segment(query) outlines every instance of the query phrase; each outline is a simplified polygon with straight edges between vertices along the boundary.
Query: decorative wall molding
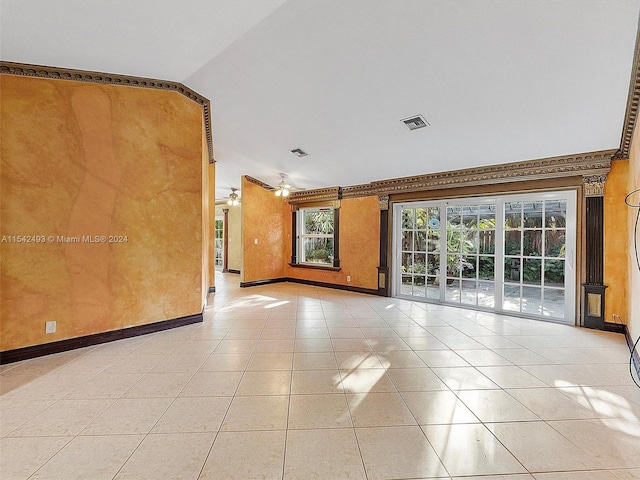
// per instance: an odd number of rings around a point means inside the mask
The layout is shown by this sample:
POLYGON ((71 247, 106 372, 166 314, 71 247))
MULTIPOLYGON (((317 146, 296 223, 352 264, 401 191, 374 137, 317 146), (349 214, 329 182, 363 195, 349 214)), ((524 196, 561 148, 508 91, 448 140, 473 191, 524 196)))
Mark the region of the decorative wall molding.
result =
POLYGON ((214 163, 212 131, 210 109, 210 101, 196 92, 180 83, 140 77, 63 68, 0 61, 0 74, 82 82, 155 89, 175 91, 202 106, 208 150, 209 162, 214 163))
POLYGON ((273 187, 259 180, 247 175, 244 175, 245 179, 250 182, 263 188, 270 191, 274 191, 277 190, 273 187))
POLYGON ((605 186, 607 175, 605 174, 600 174, 594 175, 583 176, 584 191, 585 197, 603 197, 605 192, 605 186))
POLYGON ((327 188, 299 191, 291 193, 288 200, 290 204, 310 202, 325 201, 329 200, 332 201, 342 199, 342 191, 341 187, 327 187, 327 188))
POLYGON ((489 185, 504 183, 579 176, 588 177, 601 175, 605 178, 611 167, 611 160, 617 150, 605 150, 580 154, 560 156, 533 160, 436 173, 377 181, 365 184, 343 187, 333 187, 292 193, 289 199, 290 203, 312 202, 334 199, 336 194, 342 199, 378 195, 380 203, 384 197, 393 194, 459 187, 489 185))
POLYGON ((380 195, 378 196, 379 204, 379 210, 388 210, 389 208, 389 195, 380 195))
POLYGON ((619 149, 613 157, 614 160, 629 158, 631 144, 638 117, 638 109, 640 101, 640 22, 639 22, 630 81, 625 114, 620 145, 619 149))

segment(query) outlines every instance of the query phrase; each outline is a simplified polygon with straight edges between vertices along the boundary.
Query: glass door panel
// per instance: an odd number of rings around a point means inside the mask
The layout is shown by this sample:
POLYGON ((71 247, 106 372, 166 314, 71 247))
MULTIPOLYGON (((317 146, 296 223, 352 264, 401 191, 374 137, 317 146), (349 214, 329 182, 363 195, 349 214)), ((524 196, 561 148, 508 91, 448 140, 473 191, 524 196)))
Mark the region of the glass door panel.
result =
POLYGON ((574 247, 575 243, 575 192, 554 192, 556 193, 512 195, 502 197, 410 203, 394 205, 394 295, 410 298, 541 318, 548 318, 569 323, 574 323, 575 297, 574 247))

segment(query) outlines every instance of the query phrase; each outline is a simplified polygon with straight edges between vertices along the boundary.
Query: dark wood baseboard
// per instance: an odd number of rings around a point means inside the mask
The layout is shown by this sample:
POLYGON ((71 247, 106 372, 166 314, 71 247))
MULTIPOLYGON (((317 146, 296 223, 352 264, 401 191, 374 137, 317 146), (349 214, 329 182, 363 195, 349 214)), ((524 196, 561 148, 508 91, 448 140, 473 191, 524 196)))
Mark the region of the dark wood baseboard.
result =
POLYGON ((372 295, 381 296, 379 290, 360 287, 322 282, 312 280, 302 279, 291 277, 282 277, 278 278, 248 282, 241 282, 239 287, 250 287, 285 282, 296 283, 334 289, 366 294, 372 295))
POLYGON ((175 328, 191 324, 203 322, 203 313, 193 315, 125 328, 123 329, 105 332, 47 343, 0 352, 0 364, 7 364, 52 354, 65 352, 76 349, 157 332, 175 328))
POLYGON ((228 269, 226 272, 228 273, 239 274, 242 272, 239 270, 232 269, 228 269))
POLYGON ((626 326, 627 325, 615 323, 605 321, 603 330, 605 331, 623 334, 624 335, 627 329, 626 326))
POLYGON ((633 364, 635 367, 636 373, 640 379, 640 353, 637 348, 640 348, 640 343, 634 351, 634 345, 635 341, 632 338, 628 326, 625 325, 625 330, 624 334, 633 360, 633 364))
POLYGON ((280 283, 288 281, 287 277, 283 277, 279 278, 262 280, 247 282, 241 282, 240 285, 241 288, 251 287, 265 285, 269 284, 280 283))

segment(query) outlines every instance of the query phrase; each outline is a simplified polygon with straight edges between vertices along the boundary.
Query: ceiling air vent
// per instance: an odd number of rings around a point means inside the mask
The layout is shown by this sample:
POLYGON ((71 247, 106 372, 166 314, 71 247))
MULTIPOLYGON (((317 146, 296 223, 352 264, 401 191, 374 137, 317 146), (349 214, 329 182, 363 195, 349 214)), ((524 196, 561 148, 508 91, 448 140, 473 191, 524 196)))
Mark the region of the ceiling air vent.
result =
POLYGON ((401 120, 407 127, 410 130, 414 130, 428 126, 429 124, 422 115, 418 115, 401 120))
POLYGON ((309 154, 299 148, 298 148, 291 150, 291 154, 292 153, 299 157, 303 157, 308 155, 309 154))

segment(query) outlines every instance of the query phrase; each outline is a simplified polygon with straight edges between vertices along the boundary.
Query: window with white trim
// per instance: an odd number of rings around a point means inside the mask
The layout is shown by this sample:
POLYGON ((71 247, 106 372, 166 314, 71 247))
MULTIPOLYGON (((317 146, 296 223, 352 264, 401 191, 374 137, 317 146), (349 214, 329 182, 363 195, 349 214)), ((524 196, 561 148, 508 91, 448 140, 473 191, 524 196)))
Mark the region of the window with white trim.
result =
POLYGON ((335 219, 333 207, 318 207, 316 208, 304 208, 299 210, 297 216, 298 248, 299 255, 298 259, 298 263, 309 264, 323 266, 334 266, 335 251, 334 234, 335 233, 334 224, 335 219))

